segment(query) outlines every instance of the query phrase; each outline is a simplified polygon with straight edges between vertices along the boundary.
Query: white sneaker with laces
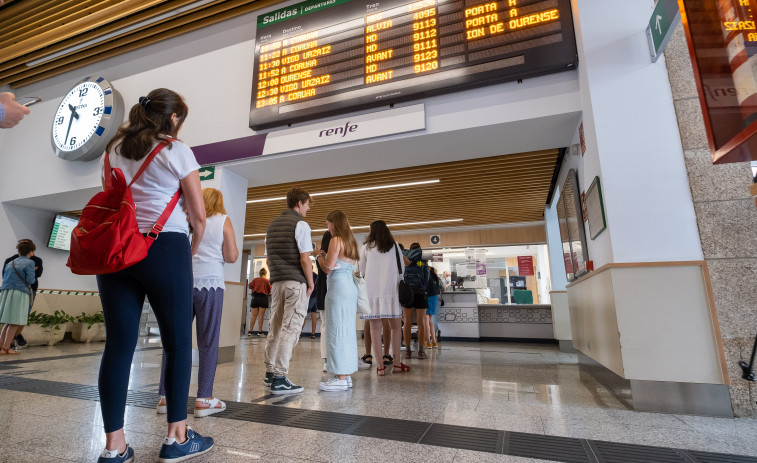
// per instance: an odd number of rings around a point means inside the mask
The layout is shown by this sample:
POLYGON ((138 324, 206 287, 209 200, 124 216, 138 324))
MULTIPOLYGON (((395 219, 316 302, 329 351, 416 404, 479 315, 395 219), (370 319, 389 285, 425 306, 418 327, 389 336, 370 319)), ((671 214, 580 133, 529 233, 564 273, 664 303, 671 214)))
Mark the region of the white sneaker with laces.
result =
POLYGON ((371 368, 371 364, 369 364, 365 362, 361 359, 359 359, 358 362, 358 370, 367 370, 371 368))
POLYGON ((341 380, 336 376, 325 382, 319 382, 319 389, 326 391, 345 391, 349 388, 347 380, 341 380))

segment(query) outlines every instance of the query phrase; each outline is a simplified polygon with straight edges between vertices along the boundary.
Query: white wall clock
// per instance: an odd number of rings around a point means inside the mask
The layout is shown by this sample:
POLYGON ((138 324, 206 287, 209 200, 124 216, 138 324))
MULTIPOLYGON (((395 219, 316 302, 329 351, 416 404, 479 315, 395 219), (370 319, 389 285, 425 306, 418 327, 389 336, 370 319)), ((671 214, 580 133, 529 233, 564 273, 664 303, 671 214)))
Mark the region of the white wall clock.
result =
POLYGON ((53 121, 51 138, 53 149, 59 158, 70 161, 88 161, 96 159, 103 154, 105 147, 123 121, 124 113, 123 101, 120 95, 107 80, 101 77, 92 76, 86 78, 77 84, 65 95, 58 108, 53 121))

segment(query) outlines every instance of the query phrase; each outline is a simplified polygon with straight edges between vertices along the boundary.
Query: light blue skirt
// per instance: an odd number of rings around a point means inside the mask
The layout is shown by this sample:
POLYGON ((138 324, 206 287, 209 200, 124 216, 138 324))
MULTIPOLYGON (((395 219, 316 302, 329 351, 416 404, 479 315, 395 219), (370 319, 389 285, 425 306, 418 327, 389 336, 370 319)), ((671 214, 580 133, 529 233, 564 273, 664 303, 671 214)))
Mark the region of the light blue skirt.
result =
POLYGON ((0 290, 0 323, 18 325, 26 325, 28 320, 30 297, 28 292, 24 292, 17 290, 7 289, 9 290, 0 290))
POLYGON ((358 356, 356 332, 357 290, 352 278, 353 265, 338 260, 340 268, 329 273, 327 283, 328 289, 325 300, 325 309, 328 314, 326 321, 326 336, 327 370, 333 374, 340 375, 348 375, 353 373, 357 370, 358 356))

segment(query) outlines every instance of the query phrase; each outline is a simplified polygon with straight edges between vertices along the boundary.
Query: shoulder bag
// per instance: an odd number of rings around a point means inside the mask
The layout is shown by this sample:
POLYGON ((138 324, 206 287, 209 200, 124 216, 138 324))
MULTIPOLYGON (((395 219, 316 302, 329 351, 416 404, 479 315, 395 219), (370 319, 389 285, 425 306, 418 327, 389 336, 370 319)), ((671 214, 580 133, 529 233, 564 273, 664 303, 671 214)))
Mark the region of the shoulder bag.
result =
POLYGON ((405 282, 400 262, 400 255, 398 247, 396 243, 395 242, 395 246, 396 260, 398 272, 400 276, 400 280, 398 284, 398 295, 399 301, 401 306, 407 308, 413 306, 414 296, 413 290, 409 284, 405 282))
POLYGON ((353 281, 357 288, 357 292, 358 296, 357 301, 357 314, 366 316, 371 314, 371 309, 368 300, 367 293, 367 289, 365 279, 357 274, 358 273, 353 273, 353 281))

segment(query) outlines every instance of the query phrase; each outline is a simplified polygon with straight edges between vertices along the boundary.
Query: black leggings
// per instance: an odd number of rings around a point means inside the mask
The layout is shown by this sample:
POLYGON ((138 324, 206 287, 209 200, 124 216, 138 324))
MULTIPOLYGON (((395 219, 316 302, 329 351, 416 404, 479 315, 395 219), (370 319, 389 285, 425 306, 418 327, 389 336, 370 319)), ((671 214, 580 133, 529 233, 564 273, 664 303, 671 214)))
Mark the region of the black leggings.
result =
POLYGON ((164 351, 166 355, 166 379, 167 419, 169 423, 185 420, 191 371, 192 325, 192 291, 193 287, 191 254, 187 235, 176 232, 162 232, 149 250, 148 255, 143 261, 116 273, 96 276, 104 313, 107 337, 99 375, 99 392, 105 432, 110 433, 123 428, 128 385, 133 356, 138 338, 139 324, 144 301, 147 296, 157 319, 164 351))

